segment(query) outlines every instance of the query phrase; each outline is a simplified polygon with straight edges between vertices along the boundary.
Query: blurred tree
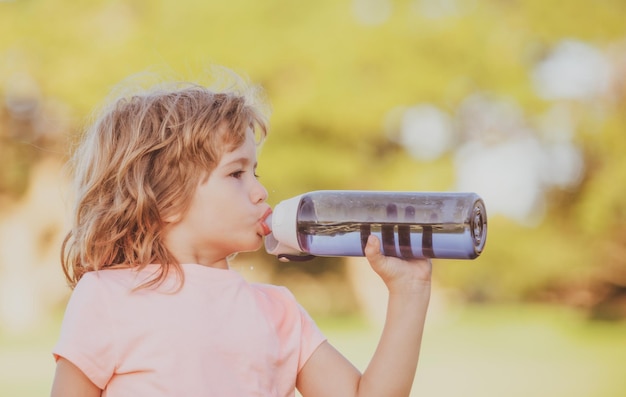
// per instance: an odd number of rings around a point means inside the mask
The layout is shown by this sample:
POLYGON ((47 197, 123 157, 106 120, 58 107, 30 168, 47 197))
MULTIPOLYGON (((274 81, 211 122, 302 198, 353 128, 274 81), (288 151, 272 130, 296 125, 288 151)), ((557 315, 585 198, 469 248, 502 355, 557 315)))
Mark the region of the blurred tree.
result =
MULTIPOLYGON (((538 0, 478 1, 387 0, 375 10, 367 0, 327 0, 305 3, 282 0, 211 2, 195 0, 185 2, 136 0, 122 1, 17 0, 0 3, 0 91, 4 99, 0 122, 1 192, 16 200, 28 185, 30 165, 43 154, 34 147, 50 148, 51 143, 41 143, 39 139, 55 140, 55 153, 63 157, 68 145, 66 137, 41 133, 42 115, 57 113, 41 112, 53 102, 72 126, 60 129, 73 136, 78 135, 91 111, 115 84, 129 75, 155 66, 182 78, 201 78, 206 64, 220 64, 248 74, 252 81, 262 83, 273 106, 272 132, 261 154, 260 171, 273 203, 310 189, 452 190, 456 179, 453 149, 430 161, 415 159, 393 138, 394 114, 422 104, 436 108, 457 124, 459 110, 466 99, 480 92, 506 98, 520 107, 525 124, 533 129, 534 121, 556 104, 540 96, 533 85, 533 70, 562 40, 578 40, 596 48, 624 73, 626 3, 620 0, 572 0, 564 6, 538 0), (38 88, 35 102, 14 102, 9 92, 17 76, 28 75, 38 88), (14 105, 19 104, 29 117, 16 116, 14 105)), ((550 189, 544 220, 534 227, 525 226, 499 215, 490 218, 490 233, 485 253, 474 263, 438 263, 437 281, 463 292, 468 299, 546 299, 588 308, 608 307, 606 301, 618 302, 625 284, 625 190, 626 108, 624 79, 613 81, 612 91, 592 100, 565 100, 565 104, 574 121, 574 141, 584 154, 585 174, 579 186, 550 189)), ((468 139, 455 123, 453 148, 468 139)), ((501 139, 511 132, 498 125, 491 132, 501 139)))

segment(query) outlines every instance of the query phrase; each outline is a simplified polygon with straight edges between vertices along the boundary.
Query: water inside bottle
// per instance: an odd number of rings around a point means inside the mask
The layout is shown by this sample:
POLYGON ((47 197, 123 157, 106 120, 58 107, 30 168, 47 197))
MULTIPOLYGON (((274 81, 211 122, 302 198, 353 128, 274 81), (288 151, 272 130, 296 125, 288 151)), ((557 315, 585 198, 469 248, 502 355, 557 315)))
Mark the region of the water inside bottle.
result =
POLYGON ((317 256, 364 256, 363 249, 369 235, 374 234, 379 238, 383 254, 407 259, 418 258, 434 258, 441 257, 448 258, 471 259, 477 257, 480 253, 475 245, 475 240, 474 232, 467 223, 419 224, 352 222, 335 222, 299 221, 297 229, 299 244, 303 250, 317 256))

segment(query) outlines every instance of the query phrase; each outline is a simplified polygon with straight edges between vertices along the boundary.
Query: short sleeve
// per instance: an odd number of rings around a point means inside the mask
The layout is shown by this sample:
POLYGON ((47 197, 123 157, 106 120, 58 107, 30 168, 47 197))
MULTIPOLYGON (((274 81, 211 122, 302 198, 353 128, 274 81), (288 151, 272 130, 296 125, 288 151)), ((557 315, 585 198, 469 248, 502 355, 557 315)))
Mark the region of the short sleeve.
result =
POLYGON ((300 313, 302 336, 302 340, 298 365, 298 373, 301 370, 317 348, 326 340, 326 338, 317 325, 305 309, 300 304, 296 302, 298 308, 300 313))
POLYGON ((297 372, 299 372, 313 353, 326 339, 326 338, 308 313, 297 301, 295 297, 288 288, 281 286, 265 286, 267 292, 276 297, 280 303, 281 310, 272 310, 268 315, 276 319, 280 318, 279 332, 282 343, 286 345, 284 351, 294 351, 297 355, 297 372))
POLYGON ((108 306, 109 300, 102 285, 102 281, 96 272, 84 274, 75 288, 68 302, 61 327, 60 336, 52 351, 56 361, 62 357, 73 363, 99 388, 104 389, 113 374, 116 363, 116 357, 114 345, 114 327, 108 306))

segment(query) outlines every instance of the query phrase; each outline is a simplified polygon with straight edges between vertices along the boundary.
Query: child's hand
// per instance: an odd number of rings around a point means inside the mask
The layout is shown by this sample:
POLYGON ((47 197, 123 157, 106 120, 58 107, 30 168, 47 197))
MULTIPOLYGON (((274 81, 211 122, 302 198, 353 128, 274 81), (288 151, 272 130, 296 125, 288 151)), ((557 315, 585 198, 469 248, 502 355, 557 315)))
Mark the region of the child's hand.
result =
POLYGON ((406 293, 410 294, 428 292, 430 291, 432 265, 430 259, 419 259, 405 260, 400 258, 385 256, 381 253, 379 239, 374 235, 370 235, 364 250, 365 255, 374 271, 380 276, 386 285, 390 293, 406 293))

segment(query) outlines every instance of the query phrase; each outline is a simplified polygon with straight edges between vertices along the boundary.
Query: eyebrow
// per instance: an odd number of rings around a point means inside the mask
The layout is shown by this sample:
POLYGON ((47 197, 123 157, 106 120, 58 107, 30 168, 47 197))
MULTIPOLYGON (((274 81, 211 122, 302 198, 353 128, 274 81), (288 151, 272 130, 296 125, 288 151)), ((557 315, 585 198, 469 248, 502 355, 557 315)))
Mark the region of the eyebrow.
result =
MULTIPOLYGON (((242 156, 231 160, 223 164, 223 166, 227 166, 239 164, 243 166, 247 166, 252 161, 247 157, 242 156)), ((256 168, 258 163, 256 161, 253 166, 256 168)))

